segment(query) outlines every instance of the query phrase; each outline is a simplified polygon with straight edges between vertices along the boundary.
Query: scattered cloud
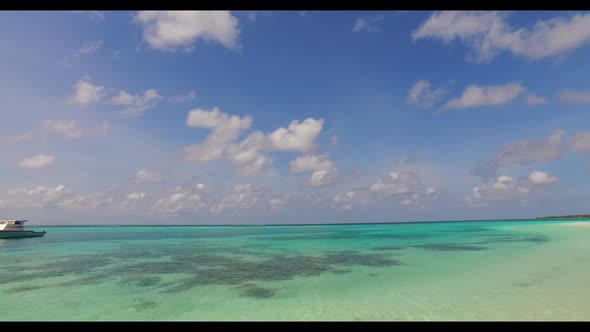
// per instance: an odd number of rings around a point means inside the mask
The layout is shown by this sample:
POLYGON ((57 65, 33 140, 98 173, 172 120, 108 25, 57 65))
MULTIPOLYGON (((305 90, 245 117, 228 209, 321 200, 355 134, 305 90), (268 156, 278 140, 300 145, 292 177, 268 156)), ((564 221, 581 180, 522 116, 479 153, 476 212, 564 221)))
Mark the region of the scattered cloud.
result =
POLYGON ((78 125, 76 121, 63 121, 51 120, 47 120, 42 122, 42 127, 47 129, 51 131, 60 137, 64 139, 79 139, 82 135, 82 129, 78 125))
POLYGON ((363 17, 357 18, 354 24, 353 28, 353 32, 367 31, 370 32, 379 32, 383 23, 385 18, 384 15, 376 15, 378 16, 367 17, 363 17))
POLYGON ((69 190, 65 186, 60 184, 59 186, 53 187, 40 186, 31 188, 15 188, 3 193, 0 193, 0 207, 5 208, 15 208, 19 209, 32 208, 43 208, 56 207, 58 206, 58 202, 69 194, 69 190))
POLYGON ((34 133, 32 132, 27 132, 20 134, 8 135, 4 135, 0 136, 0 143, 21 143, 29 141, 34 138, 34 133))
POLYGON ((123 90, 116 96, 112 97, 111 101, 115 104, 126 107, 122 114, 128 117, 134 117, 142 115, 147 109, 152 108, 160 101, 162 97, 158 93, 155 89, 147 89, 143 95, 132 95, 123 90))
POLYGON ((186 50, 192 50, 197 40, 201 39, 207 41, 215 41, 230 49, 238 49, 238 38, 240 31, 238 27, 239 20, 228 11, 141 11, 134 17, 134 21, 142 25, 144 39, 152 48, 163 50, 174 50, 178 48, 182 48, 186 50))
POLYGON ((565 103, 582 104, 590 104, 590 91, 583 91, 565 90, 560 93, 559 96, 560 101, 565 103))
POLYGON ((539 96, 535 94, 530 94, 526 96, 526 104, 530 106, 547 104, 548 103, 546 99, 546 98, 539 96))
POLYGON ((67 102, 69 105, 86 106, 100 101, 103 93, 104 87, 92 84, 88 79, 82 79, 76 83, 74 87, 75 91, 73 96, 69 98, 67 102))
POLYGON ((557 159, 563 151, 563 147, 562 140, 566 132, 561 129, 556 129, 546 137, 542 138, 535 138, 528 140, 523 140, 507 144, 501 147, 492 159, 481 164, 472 170, 472 173, 487 179, 496 175, 498 168, 517 165, 523 166, 528 165, 534 162, 543 161, 549 161, 557 159))
POLYGON ((103 11, 72 11, 75 13, 80 13, 89 15, 91 18, 100 20, 104 20, 105 16, 103 11))
POLYGON ((210 133, 204 141, 189 146, 184 149, 183 157, 184 161, 197 161, 228 160, 233 166, 237 176, 250 176, 258 173, 262 170, 271 165, 272 161, 266 154, 275 151, 286 151, 311 152, 315 147, 315 141, 321 132, 323 121, 310 118, 302 122, 295 120, 286 128, 280 128, 267 135, 259 131, 251 132, 242 142, 235 142, 243 132, 251 128, 252 124, 252 117, 247 115, 242 117, 221 112, 219 108, 215 107, 211 110, 195 109, 189 112, 186 123, 190 127, 211 129, 210 133))
POLYGON ((290 170, 295 173, 308 172, 313 172, 310 178, 306 183, 307 186, 318 187, 329 184, 334 178, 336 174, 336 169, 333 162, 329 159, 327 155, 323 154, 321 155, 305 155, 295 159, 290 162, 290 170))
POLYGON ((558 179, 554 176, 552 176, 547 173, 539 171, 533 171, 529 176, 528 178, 531 183, 536 184, 550 184, 556 182, 558 179))
POLYGON ((573 136, 570 141, 570 145, 573 150, 579 152, 590 152, 590 131, 580 131, 573 136))
POLYGON ((353 191, 349 191, 344 193, 339 193, 334 196, 332 200, 332 207, 339 208, 345 210, 351 210, 353 207, 353 200, 357 194, 357 192, 353 191))
POLYGON ((83 43, 74 53, 74 57, 79 57, 83 55, 90 55, 95 53, 101 48, 103 44, 103 40, 98 40, 94 41, 90 41, 83 43))
POLYGON ((19 162, 18 165, 19 166, 23 168, 34 169, 36 169, 45 168, 55 163, 56 158, 55 157, 51 155, 40 154, 35 156, 27 158, 19 162))
POLYGON ((156 183, 161 182, 162 178, 160 174, 156 172, 152 172, 145 170, 141 170, 136 173, 135 180, 136 183, 156 183))
POLYGON ((477 206, 486 205, 493 201, 512 199, 522 199, 530 195, 543 190, 545 186, 558 182, 557 177, 552 176, 544 172, 538 171, 534 171, 529 174, 527 178, 519 180, 510 176, 502 175, 483 183, 479 186, 473 187, 471 194, 466 197, 465 201, 468 205, 477 206))
POLYGON ((504 85, 497 85, 485 86, 471 85, 467 86, 460 97, 449 100, 443 108, 445 110, 457 110, 469 108, 498 105, 508 103, 512 101, 524 92, 525 88, 519 83, 509 83, 504 85))
POLYGON ((408 93, 407 102, 409 104, 417 105, 423 108, 429 108, 441 99, 447 92, 447 90, 442 88, 432 89, 430 81, 422 80, 415 83, 408 93))
POLYGON ((546 20, 539 20, 531 27, 515 28, 505 21, 508 15, 500 12, 481 12, 446 11, 433 14, 412 33, 413 42, 427 38, 440 40, 446 44, 458 39, 469 47, 473 53, 469 58, 477 62, 490 62, 497 53, 507 52, 533 60, 559 55, 577 48, 590 42, 590 14, 576 14, 569 18, 559 17, 546 20))
POLYGON ((280 128, 271 133, 269 137, 273 149, 280 151, 292 151, 309 152, 315 148, 315 142, 322 129, 324 121, 323 119, 316 120, 316 119, 309 118, 300 123, 296 120, 292 121, 287 128, 280 128))
POLYGON ((108 57, 110 59, 118 59, 122 53, 124 51, 120 49, 118 50, 116 50, 112 52, 111 53, 108 57))
POLYGON ((169 97, 169 101, 172 103, 182 103, 190 101, 196 98, 196 92, 192 90, 186 93, 186 94, 169 97))

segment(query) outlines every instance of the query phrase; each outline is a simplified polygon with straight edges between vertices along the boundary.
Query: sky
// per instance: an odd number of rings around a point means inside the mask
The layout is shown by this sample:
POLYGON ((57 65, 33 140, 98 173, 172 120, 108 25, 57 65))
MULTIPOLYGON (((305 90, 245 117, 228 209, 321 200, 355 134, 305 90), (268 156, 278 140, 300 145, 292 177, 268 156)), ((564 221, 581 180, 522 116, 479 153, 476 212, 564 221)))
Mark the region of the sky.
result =
POLYGON ((590 13, 565 11, 514 12, 340 11, 155 11, 67 11, 35 12, 0 12, 0 124, 0 219, 29 219, 32 224, 267 224, 375 222, 525 218, 549 215, 590 213, 590 13))

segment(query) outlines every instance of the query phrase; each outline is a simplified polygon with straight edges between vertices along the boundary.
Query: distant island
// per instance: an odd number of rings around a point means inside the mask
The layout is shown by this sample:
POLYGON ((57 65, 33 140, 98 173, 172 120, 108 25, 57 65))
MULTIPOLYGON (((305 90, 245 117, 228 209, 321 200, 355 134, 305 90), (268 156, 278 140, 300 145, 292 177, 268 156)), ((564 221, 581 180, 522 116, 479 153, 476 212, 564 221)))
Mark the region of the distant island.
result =
POLYGON ((585 214, 587 215, 575 215, 555 216, 550 216, 538 217, 535 219, 540 220, 548 220, 563 219, 567 220, 576 219, 590 219, 590 214, 585 214))

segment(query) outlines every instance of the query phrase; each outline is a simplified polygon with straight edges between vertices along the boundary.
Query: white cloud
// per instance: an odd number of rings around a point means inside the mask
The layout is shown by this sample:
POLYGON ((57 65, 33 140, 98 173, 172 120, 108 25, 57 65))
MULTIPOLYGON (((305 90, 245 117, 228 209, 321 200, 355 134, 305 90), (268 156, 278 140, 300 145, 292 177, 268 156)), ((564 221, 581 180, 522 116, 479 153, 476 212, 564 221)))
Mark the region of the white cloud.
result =
POLYGON ((75 84, 75 91, 73 96, 68 99, 68 104, 72 105, 85 106, 90 104, 95 103, 101 100, 104 87, 93 84, 86 79, 83 79, 75 84))
POLYGON ((349 191, 345 193, 339 193, 334 196, 332 200, 332 206, 336 208, 340 208, 346 210, 351 210, 353 206, 353 200, 357 194, 355 191, 349 191))
POLYGON ((498 53, 505 51, 531 59, 538 59, 555 56, 580 47, 590 41, 590 14, 576 14, 568 19, 561 17, 538 21, 530 28, 515 28, 510 26, 505 19, 507 15, 497 12, 468 12, 446 11, 433 14, 412 33, 413 42, 425 38, 439 39, 447 44, 456 39, 466 44, 474 53, 474 60, 478 62, 488 62, 498 53))
POLYGON ((174 50, 179 47, 189 50, 193 48, 197 40, 213 41, 218 42, 230 49, 236 49, 238 46, 238 36, 240 32, 238 28, 239 20, 228 11, 140 11, 135 17, 135 21, 139 23, 143 26, 143 35, 146 42, 153 48, 164 50, 174 50))
POLYGON ((590 131, 580 131, 573 136, 570 141, 570 145, 572 149, 578 152, 590 152, 590 131))
POLYGON ((558 179, 554 176, 552 176, 547 173, 539 171, 533 171, 529 176, 528 178, 531 183, 536 184, 548 184, 556 182, 558 179))
POLYGON ((82 13, 87 14, 94 19, 104 20, 105 16, 103 11, 74 11, 72 12, 78 13, 82 13))
POLYGON ((263 133, 259 131, 256 131, 249 135, 245 140, 238 144, 229 144, 225 150, 225 159, 229 160, 236 170, 236 175, 242 177, 255 175, 270 165, 273 161, 263 153, 262 149, 265 147, 267 140, 263 133))
POLYGON ((504 145, 497 154, 494 159, 496 166, 525 165, 535 161, 548 161, 556 159, 560 154, 562 150, 562 146, 561 141, 566 132, 558 128, 545 138, 538 139, 524 140, 504 145))
POLYGON ((34 137, 34 133, 30 132, 24 132, 26 133, 11 135, 6 135, 0 136, 0 143, 22 143, 30 140, 34 137))
POLYGON ((539 96, 535 94, 530 94, 526 96, 526 101, 527 105, 531 106, 538 105, 547 104, 547 102, 546 98, 539 96))
POLYGON ((74 56, 78 57, 84 55, 90 55, 95 53, 101 48, 103 44, 103 40, 98 40, 94 41, 89 41, 84 43, 74 52, 74 56))
POLYGON ((27 158, 19 162, 18 165, 23 168, 35 169, 48 167, 54 163, 56 159, 54 156, 48 155, 40 154, 29 158, 27 158))
POLYGON ((419 182, 419 181, 416 175, 410 172, 390 172, 389 174, 383 177, 376 182, 369 186, 369 190, 372 192, 383 194, 391 196, 402 195, 410 193, 412 190, 412 186, 419 182))
POLYGON ((163 215, 170 215, 175 216, 175 215, 198 212, 206 204, 201 201, 201 196, 187 191, 177 190, 169 196, 159 200, 151 207, 150 211, 163 215))
POLYGON ((306 172, 325 169, 330 169, 334 166, 332 161, 325 155, 305 155, 295 159, 290 162, 290 170, 295 173, 306 172))
POLYGON ((270 134, 269 139, 273 149, 280 151, 292 151, 309 152, 315 148, 315 141, 319 135, 322 129, 324 121, 323 119, 315 120, 317 119, 309 118, 300 123, 296 120, 292 121, 286 129, 281 127, 270 134))
POLYGON ((183 156, 184 161, 199 161, 226 160, 231 163, 237 176, 250 176, 258 173, 272 164, 272 159, 266 154, 273 151, 298 151, 305 152, 314 148, 316 139, 321 131, 323 120, 308 119, 301 123, 293 120, 287 129, 281 127, 270 134, 266 135, 260 131, 254 131, 241 142, 235 142, 243 132, 251 128, 252 124, 252 116, 246 116, 242 117, 221 112, 217 106, 211 110, 195 109, 189 112, 186 123, 190 127, 204 128, 211 129, 211 132, 204 141, 189 146, 184 149, 183 156))
POLYGON ((583 91, 565 90, 559 94, 559 98, 562 102, 566 103, 581 104, 590 104, 590 91, 583 91))
POLYGON ((310 179, 305 183, 309 186, 316 187, 327 185, 334 179, 336 172, 333 161, 329 159, 327 155, 323 154, 324 155, 305 155, 297 158, 290 162, 290 170, 295 173, 308 172, 312 172, 310 179))
POLYGON ((526 89, 519 83, 508 83, 510 84, 491 86, 486 86, 470 85, 465 88, 461 97, 452 99, 447 102, 443 109, 447 109, 456 110, 477 107, 498 105, 510 102, 519 96, 526 89))
POLYGON ((126 197, 133 200, 143 200, 147 195, 143 192, 132 192, 134 193, 127 194, 126 197))
POLYGON ((483 162, 472 170, 472 174, 488 179, 497 176, 498 169, 502 167, 517 165, 526 165, 540 161, 549 161, 557 159, 561 154, 563 150, 562 140, 565 134, 565 130, 556 129, 547 136, 542 138, 535 138, 527 140, 523 140, 503 145, 495 155, 494 157, 483 162))
POLYGON ((40 208, 55 207, 60 203, 58 202, 69 194, 69 190, 63 185, 59 185, 55 187, 49 187, 41 186, 30 188, 18 188, 12 189, 0 195, 0 207, 5 208, 17 208, 21 209, 28 208, 40 208))
POLYGON ((152 172, 145 170, 141 170, 136 173, 135 180, 136 183, 146 183, 150 182, 155 183, 161 182, 162 178, 160 174, 156 172, 152 172))
POLYGON ((196 109, 190 111, 187 118, 186 123, 189 127, 203 128, 212 129, 212 133, 208 138, 208 140, 216 142, 229 142, 239 137, 240 134, 245 130, 250 129, 252 122, 252 117, 248 116, 240 117, 236 115, 231 115, 221 112, 218 107, 214 107, 212 110, 196 109))
POLYGON ((220 213, 227 212, 230 214, 234 214, 239 210, 244 210, 253 209, 258 202, 261 201, 264 194, 261 188, 252 184, 237 184, 229 194, 218 202, 211 206, 210 211, 213 213, 220 213))
POLYGON ((181 103, 186 102, 192 100, 196 98, 196 92, 191 90, 187 93, 182 95, 173 96, 169 98, 169 101, 172 103, 181 103))
POLYGON ((407 103, 417 105, 423 108, 428 108, 440 100, 440 98, 448 92, 442 88, 432 89, 430 81, 422 80, 415 83, 413 87, 409 91, 407 99, 407 103))
POLYGON ((380 26, 384 23, 384 19, 385 19, 384 15, 378 15, 371 17, 365 17, 357 18, 354 24, 353 28, 353 32, 365 31, 372 32, 380 32, 380 26))
POLYGON ((82 135, 82 130, 75 121, 44 120, 42 124, 42 127, 47 129, 51 131, 60 137, 64 139, 79 139, 82 135))
POLYGON ((469 205, 476 206, 485 205, 489 202, 494 201, 512 199, 522 199, 530 195, 540 191, 546 186, 558 181, 557 178, 541 171, 532 171, 526 179, 520 180, 510 176, 502 175, 473 188, 471 194, 467 196, 465 202, 469 205))
POLYGON ((117 105, 124 106, 126 107, 122 114, 126 116, 132 117, 141 115, 148 109, 154 107, 161 98, 155 89, 147 89, 143 95, 132 95, 123 90, 116 96, 112 97, 112 102, 117 105))

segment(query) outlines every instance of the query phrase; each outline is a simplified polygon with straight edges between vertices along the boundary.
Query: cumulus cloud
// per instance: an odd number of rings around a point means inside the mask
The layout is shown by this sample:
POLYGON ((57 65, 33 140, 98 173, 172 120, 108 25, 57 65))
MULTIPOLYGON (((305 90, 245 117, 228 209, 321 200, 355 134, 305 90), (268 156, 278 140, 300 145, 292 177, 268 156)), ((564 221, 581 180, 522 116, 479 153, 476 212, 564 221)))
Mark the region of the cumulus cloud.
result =
POLYGON ((488 62, 498 53, 507 51, 515 55, 534 60, 558 55, 576 49, 590 41, 590 14, 576 14, 569 18, 559 17, 546 20, 539 20, 531 27, 513 28, 506 20, 507 15, 499 12, 476 12, 444 11, 433 14, 416 29, 412 34, 413 41, 427 38, 440 40, 446 44, 458 39, 469 47, 473 53, 470 57, 477 62, 488 62))
POLYGON ((74 95, 70 97, 67 101, 68 105, 86 106, 97 102, 101 100, 104 88, 103 86, 94 85, 86 79, 82 79, 75 84, 74 89, 74 95))
POLYGON ((241 176, 246 176, 254 174, 269 164, 270 160, 260 152, 265 146, 265 138, 263 134, 259 132, 255 132, 250 135, 241 143, 233 143, 240 135, 244 131, 251 128, 252 122, 251 116, 246 116, 242 117, 221 112, 219 108, 216 107, 211 110, 195 109, 189 112, 186 123, 189 127, 204 128, 211 129, 209 136, 202 142, 186 147, 184 151, 184 160, 191 161, 204 161, 219 160, 223 159, 228 160, 237 167, 237 173, 241 176))
POLYGON ((195 109, 189 112, 186 123, 190 127, 211 129, 210 133, 204 141, 189 146, 184 149, 183 156, 184 161, 198 161, 227 160, 233 165, 236 176, 250 176, 256 174, 272 164, 272 160, 267 154, 273 151, 299 151, 304 152, 311 151, 315 146, 315 142, 322 128, 323 120, 308 119, 300 123, 296 121, 291 122, 288 128, 280 128, 267 135, 259 131, 251 132, 242 142, 236 141, 243 132, 251 128, 252 124, 252 116, 245 116, 231 115, 223 112, 216 107, 211 110, 195 109))
POLYGON ((327 155, 323 154, 321 155, 305 155, 295 159, 290 162, 290 170, 295 173, 308 172, 312 172, 311 176, 306 183, 307 186, 318 187, 329 184, 334 178, 337 171, 332 160, 329 159, 327 155))
POLYGON ((145 170, 141 170, 136 173, 135 178, 135 182, 138 183, 157 183, 161 181, 162 179, 161 175, 157 172, 153 172, 145 170))
POLYGON ((530 94, 526 96, 526 104, 530 106, 547 104, 547 101, 545 97, 539 96, 535 94, 530 94))
POLYGON ((383 23, 385 18, 384 15, 376 15, 378 16, 367 17, 363 17, 357 18, 354 24, 353 28, 353 32, 367 31, 370 32, 379 32, 383 23))
POLYGON ((29 158, 27 158, 19 162, 18 165, 19 166, 23 168, 34 169, 45 168, 53 164, 56 160, 55 156, 42 154, 40 154, 29 158))
POLYGON ((497 175, 497 170, 502 167, 518 165, 522 166, 532 164, 530 163, 541 161, 550 161, 559 158, 563 150, 563 145, 562 140, 566 132, 561 129, 556 129, 547 136, 542 138, 535 138, 527 140, 523 140, 503 145, 493 158, 482 163, 472 170, 472 174, 488 179, 497 175))
POLYGON ((29 188, 15 188, 3 193, 0 193, 0 207, 7 208, 42 208, 57 207, 60 200, 69 194, 69 190, 63 185, 59 185, 55 187, 40 186, 29 188))
POLYGON ((333 207, 342 209, 347 210, 351 210, 353 207, 353 199, 357 196, 357 192, 353 191, 349 191, 344 193, 339 193, 334 196, 332 200, 332 205, 333 207))
POLYGON ((244 131, 251 128, 252 122, 252 116, 247 116, 241 117, 237 115, 231 115, 222 112, 218 107, 214 107, 212 110, 196 109, 190 111, 187 118, 186 123, 189 127, 203 128, 212 129, 211 135, 207 139, 216 142, 229 142, 239 137, 240 134, 244 131))
POLYGON ((541 171, 534 171, 529 174, 527 178, 520 180, 510 176, 502 175, 481 184, 473 188, 471 194, 467 196, 465 202, 469 205, 477 206, 481 205, 485 205, 493 201, 524 198, 532 194, 542 191, 545 186, 558 182, 557 178, 541 171))
POLYGON ((229 194, 211 206, 210 211, 213 213, 223 213, 234 214, 239 210, 246 210, 253 209, 258 202, 260 202, 264 194, 261 188, 252 184, 237 184, 229 194))
POLYGON ((126 116, 133 117, 142 115, 147 109, 154 107, 161 98, 161 97, 155 89, 147 89, 143 95, 132 95, 123 90, 118 95, 113 97, 111 100, 114 104, 126 107, 122 114, 126 116))
POLYGON ((298 120, 292 121, 287 128, 280 128, 271 133, 269 137, 272 148, 279 151, 290 151, 309 152, 315 148, 315 141, 319 135, 322 129, 324 121, 323 119, 315 120, 317 119, 309 118, 300 123, 298 120))
POLYGON ((559 96, 560 101, 565 103, 582 104, 590 104, 590 91, 583 91, 565 90, 560 93, 559 96))
POLYGON ((408 93, 407 102, 409 104, 413 104, 423 108, 428 108, 440 100, 447 92, 446 90, 442 88, 432 89, 430 81, 422 80, 415 83, 408 93))
POLYGON ((457 110, 476 107, 499 105, 510 102, 523 93, 525 89, 520 83, 509 83, 504 85, 486 86, 471 85, 467 86, 460 97, 449 100, 446 104, 443 109, 448 110, 457 110))
POLYGON ((146 42, 153 48, 163 50, 174 50, 178 48, 182 48, 186 50, 191 50, 198 39, 217 42, 230 49, 237 49, 238 45, 238 38, 240 31, 238 27, 239 20, 228 11, 140 11, 134 18, 135 22, 141 24, 143 28, 143 35, 146 42))

